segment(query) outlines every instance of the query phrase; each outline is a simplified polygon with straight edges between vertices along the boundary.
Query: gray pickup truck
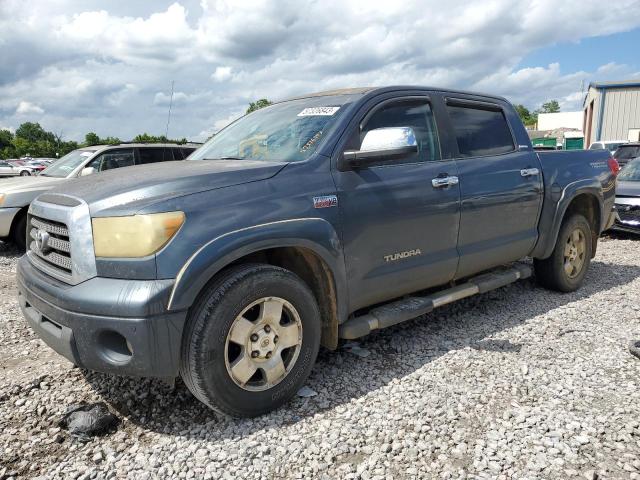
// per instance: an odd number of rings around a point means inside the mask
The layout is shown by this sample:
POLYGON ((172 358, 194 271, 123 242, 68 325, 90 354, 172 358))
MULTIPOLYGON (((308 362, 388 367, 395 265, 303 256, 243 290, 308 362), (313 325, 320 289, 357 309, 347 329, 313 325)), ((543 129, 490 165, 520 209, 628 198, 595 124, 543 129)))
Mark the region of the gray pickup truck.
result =
POLYGON ((513 107, 501 97, 409 86, 335 91, 298 97, 251 113, 223 129, 179 167, 170 162, 125 169, 82 178, 38 197, 30 206, 28 221, 30 248, 18 263, 19 304, 29 324, 46 343, 77 365, 102 372, 173 380, 180 376, 194 395, 212 409, 235 416, 257 416, 283 404, 305 383, 321 345, 334 350, 340 338, 353 339, 421 315, 450 302, 503 286, 534 273, 541 286, 564 292, 573 291, 582 284, 601 232, 612 224, 617 164, 606 150, 536 153, 513 107), (517 261, 532 256, 534 264, 517 261))

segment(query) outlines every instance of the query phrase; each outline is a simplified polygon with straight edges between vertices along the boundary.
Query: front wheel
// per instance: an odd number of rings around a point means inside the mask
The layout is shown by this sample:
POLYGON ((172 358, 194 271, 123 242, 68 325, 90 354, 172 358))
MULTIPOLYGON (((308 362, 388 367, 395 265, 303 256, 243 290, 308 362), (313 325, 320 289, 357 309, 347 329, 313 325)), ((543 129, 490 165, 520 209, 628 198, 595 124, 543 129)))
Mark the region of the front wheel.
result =
POLYGON ((30 176, 30 172, 26 170, 22 170, 24 171, 20 172, 20 176, 30 176))
POLYGON ((181 375, 190 391, 201 401, 216 411, 233 416, 248 417, 259 415, 279 407, 295 394, 307 379, 318 353, 321 332, 320 315, 316 300, 307 285, 295 273, 271 265, 251 264, 231 268, 208 286, 190 312, 183 337, 181 368, 181 375))
POLYGON ((575 214, 566 219, 561 226, 555 246, 551 256, 545 259, 534 259, 534 265, 537 281, 546 288, 563 292, 571 292, 576 290, 581 286, 588 269, 592 255, 592 231, 589 223, 583 215, 575 214))

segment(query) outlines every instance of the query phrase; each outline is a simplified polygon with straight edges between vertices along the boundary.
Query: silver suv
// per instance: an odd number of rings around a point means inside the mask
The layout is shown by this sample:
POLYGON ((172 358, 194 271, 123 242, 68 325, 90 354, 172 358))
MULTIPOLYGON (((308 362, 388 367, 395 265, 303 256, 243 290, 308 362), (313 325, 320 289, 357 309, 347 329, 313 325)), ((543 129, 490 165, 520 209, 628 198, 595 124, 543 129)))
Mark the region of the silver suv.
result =
POLYGON ((195 144, 130 144, 94 146, 74 150, 43 170, 41 175, 9 179, 0 182, 0 240, 11 240, 21 249, 25 249, 26 233, 26 215, 29 205, 39 194, 56 187, 74 178, 123 167, 164 161, 183 160, 199 146, 195 144))

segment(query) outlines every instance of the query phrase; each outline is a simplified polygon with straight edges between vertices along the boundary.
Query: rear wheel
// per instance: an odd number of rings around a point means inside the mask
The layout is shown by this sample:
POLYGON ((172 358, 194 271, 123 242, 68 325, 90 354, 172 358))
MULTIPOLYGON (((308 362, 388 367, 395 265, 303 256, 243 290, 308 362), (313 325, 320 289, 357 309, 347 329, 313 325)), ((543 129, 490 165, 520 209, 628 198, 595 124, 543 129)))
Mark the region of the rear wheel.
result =
POLYGON ((26 227, 26 213, 20 213, 14 224, 12 236, 14 243, 20 251, 24 251, 26 248, 26 240, 27 236, 26 227))
POLYGON ((290 271, 268 265, 253 264, 235 267, 224 273, 205 290, 189 315, 183 339, 181 367, 181 375, 190 391, 201 401, 215 410, 229 415, 247 417, 263 414, 281 405, 294 395, 307 379, 318 353, 320 337, 320 313, 313 294, 302 280, 290 271))
POLYGON ((550 257, 546 259, 535 259, 534 263, 536 278, 541 285, 547 288, 563 292, 571 292, 577 290, 581 285, 589 267, 592 254, 592 232, 589 224, 585 217, 579 214, 574 214, 566 219, 562 225, 553 251, 550 257))

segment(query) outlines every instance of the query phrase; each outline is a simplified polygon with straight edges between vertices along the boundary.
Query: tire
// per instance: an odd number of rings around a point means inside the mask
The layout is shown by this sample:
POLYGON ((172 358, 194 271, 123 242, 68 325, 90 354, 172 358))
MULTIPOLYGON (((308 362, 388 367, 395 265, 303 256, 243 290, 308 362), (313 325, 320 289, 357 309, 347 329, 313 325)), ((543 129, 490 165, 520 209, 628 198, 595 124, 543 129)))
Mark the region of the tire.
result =
POLYGON ((592 230, 586 218, 579 214, 574 214, 564 220, 559 232, 554 249, 550 257, 543 259, 534 259, 534 266, 537 282, 545 288, 562 292, 572 292, 578 289, 582 284, 589 267, 592 255, 592 230))
POLYGON ((212 281, 203 291, 188 315, 182 342, 180 374, 190 391, 202 402, 217 412, 236 417, 252 417, 266 413, 282 405, 297 392, 307 379, 318 354, 321 332, 321 320, 318 305, 310 289, 296 274, 282 268, 261 264, 248 264, 230 268, 212 281), (281 315, 277 317, 278 305, 283 309, 281 315), (255 366, 255 373, 244 382, 255 366), (298 341, 296 346, 283 348, 298 341), (248 368, 238 370, 242 364, 248 368), (274 312, 271 318, 267 312, 274 312))
POLYGON ((26 170, 24 170, 20 172, 20 176, 30 176, 30 172, 26 170))
POLYGON ((25 213, 20 213, 17 219, 13 229, 12 236, 13 241, 17 248, 21 251, 25 251, 26 247, 26 240, 27 236, 26 227, 26 219, 27 217, 25 213))

